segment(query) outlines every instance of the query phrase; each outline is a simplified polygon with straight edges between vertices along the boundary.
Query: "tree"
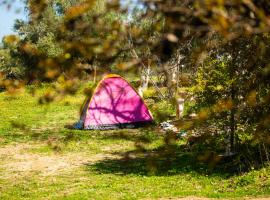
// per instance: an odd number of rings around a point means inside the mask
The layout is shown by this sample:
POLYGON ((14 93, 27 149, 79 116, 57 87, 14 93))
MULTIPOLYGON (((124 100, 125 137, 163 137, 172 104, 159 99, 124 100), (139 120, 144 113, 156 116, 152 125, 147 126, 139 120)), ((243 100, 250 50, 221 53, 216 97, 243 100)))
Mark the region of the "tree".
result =
MULTIPOLYGON (((197 75, 197 82, 193 79, 200 90, 196 90, 198 105, 198 121, 206 121, 216 117, 226 124, 227 120, 231 138, 231 146, 235 145, 234 136, 243 128, 251 134, 254 141, 268 141, 270 112, 268 106, 270 100, 269 85, 269 59, 270 5, 269 1, 263 0, 226 1, 176 0, 169 1, 165 0, 158 1, 152 0, 138 2, 145 6, 136 18, 137 21, 142 20, 149 21, 154 20, 149 29, 135 23, 128 23, 124 20, 120 20, 119 15, 129 15, 130 9, 122 10, 121 1, 107 1, 100 12, 93 12, 97 1, 90 0, 84 1, 59 1, 56 7, 51 1, 40 1, 28 0, 28 5, 30 16, 29 28, 33 25, 34 34, 18 43, 18 52, 24 60, 24 65, 30 67, 31 73, 27 74, 25 79, 30 80, 39 78, 66 81, 72 86, 81 78, 85 69, 77 62, 86 62, 90 64, 97 61, 101 67, 116 62, 120 62, 119 68, 126 69, 132 66, 137 67, 138 63, 155 63, 165 69, 168 81, 167 90, 172 94, 176 95, 178 89, 174 82, 175 73, 171 73, 169 64, 175 58, 182 58, 175 62, 178 68, 182 61, 192 73, 197 75), (41 31, 39 27, 45 27, 46 21, 51 19, 55 22, 51 35, 41 31), (127 51, 131 51, 135 49, 141 60, 140 62, 131 55, 125 56, 127 51), (59 49, 59 51, 54 51, 49 57, 48 50, 59 49), (46 13, 54 13, 54 15, 45 17, 46 13), (143 54, 147 48, 147 57, 143 54), (125 63, 129 58, 131 62, 125 63), (133 45, 130 45, 131 37, 133 45)), ((0 81, 3 86, 9 88, 5 81, 0 81)), ((105 67, 101 68, 105 70, 111 70, 105 67)), ((265 148, 266 156, 269 151, 265 148)), ((65 86, 66 92, 70 91, 65 86)))
MULTIPOLYGON (((225 129, 229 130, 231 137, 230 141, 232 148, 235 143, 235 134, 244 133, 250 134, 255 142, 269 146, 269 127, 266 125, 269 120, 269 116, 268 99, 270 95, 269 90, 269 84, 267 80, 269 77, 269 58, 268 54, 269 34, 269 23, 270 5, 268 1, 209 1, 187 0, 185 1, 149 1, 145 2, 147 12, 146 16, 162 16, 161 18, 165 20, 165 25, 162 39, 151 50, 159 54, 164 63, 168 61, 174 54, 180 45, 188 41, 195 41, 196 43, 191 49, 191 54, 186 56, 195 69, 199 67, 197 82, 197 88, 201 89, 196 93, 198 102, 197 106, 202 108, 198 110, 198 120, 202 120, 221 119, 223 124, 229 123, 225 129)), ((268 157, 268 146, 265 151, 265 157, 268 157)))

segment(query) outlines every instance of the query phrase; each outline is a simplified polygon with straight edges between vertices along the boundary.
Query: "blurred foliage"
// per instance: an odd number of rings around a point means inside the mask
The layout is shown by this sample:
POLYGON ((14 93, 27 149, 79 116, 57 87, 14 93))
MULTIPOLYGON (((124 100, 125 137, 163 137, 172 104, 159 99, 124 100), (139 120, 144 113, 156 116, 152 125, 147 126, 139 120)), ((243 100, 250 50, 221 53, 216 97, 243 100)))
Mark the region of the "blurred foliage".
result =
POLYGON ((155 121, 159 123, 165 121, 172 119, 175 117, 175 112, 173 104, 171 102, 164 100, 160 101, 155 101, 151 107, 150 106, 150 110, 151 110, 155 111, 153 113, 155 121))
MULTIPOLYGON (((269 57, 269 23, 270 5, 268 1, 209 1, 187 0, 185 1, 146 1, 145 3, 148 16, 161 15, 165 22, 163 35, 162 39, 153 50, 159 54, 163 62, 170 60, 179 49, 181 54, 186 58, 180 62, 191 68, 190 73, 196 75, 192 77, 194 85, 189 89, 196 101, 194 109, 198 115, 188 128, 185 123, 180 122, 179 127, 183 126, 188 129, 194 129, 197 125, 199 129, 192 134, 198 138, 211 133, 208 129, 212 126, 218 130, 211 135, 217 139, 220 135, 224 135, 224 141, 228 144, 223 144, 223 152, 227 147, 231 148, 229 152, 237 152, 245 154, 249 152, 248 148, 252 148, 252 153, 245 156, 257 160, 259 154, 261 154, 261 160, 269 160, 269 129, 268 125, 269 117, 269 57), (254 147, 249 146, 243 151, 242 144, 248 144, 247 140, 242 140, 249 137, 254 147), (181 51, 181 45, 189 44, 185 52, 181 51), (202 128, 207 125, 207 129, 202 128)), ((198 143, 204 144, 206 139, 198 140, 198 143)), ((213 147, 213 144, 209 144, 208 147, 213 147)))
MULTIPOLYGON (((89 0, 81 1, 66 0, 56 1, 44 0, 40 1, 28 0, 25 5, 29 13, 29 22, 16 21, 15 28, 19 36, 9 36, 5 37, 0 53, 0 87, 10 91, 25 84, 47 81, 55 83, 51 91, 45 94, 41 102, 49 102, 54 100, 58 95, 75 94, 79 87, 80 80, 93 74, 96 66, 100 72, 107 73, 117 69, 126 72, 131 71, 138 75, 138 66, 149 66, 158 68, 157 73, 163 73, 158 78, 158 84, 164 79, 166 90, 166 100, 153 104, 152 109, 157 110, 157 121, 167 120, 173 109, 167 102, 178 97, 179 87, 189 87, 190 96, 195 99, 195 104, 190 106, 192 111, 197 113, 195 120, 187 117, 189 121, 179 122, 179 128, 183 124, 185 129, 197 129, 193 135, 200 136, 209 134, 217 138, 221 137, 223 149, 230 148, 230 152, 234 153, 241 150, 243 145, 247 144, 252 149, 254 160, 259 152, 263 161, 269 159, 270 138, 269 133, 270 111, 269 105, 270 101, 269 84, 270 69, 269 62, 270 2, 265 0, 221 1, 210 0, 206 1, 196 0, 175 0, 167 1, 143 0, 135 2, 135 9, 123 8, 121 1, 89 0), (213 133, 209 130, 213 126, 217 130, 213 133), (207 124, 208 128, 203 127, 207 124)), ((146 92, 148 98, 154 95, 150 90, 146 92)), ((205 139, 198 142, 204 143, 205 139)), ((217 146, 209 143, 212 147, 217 146)))

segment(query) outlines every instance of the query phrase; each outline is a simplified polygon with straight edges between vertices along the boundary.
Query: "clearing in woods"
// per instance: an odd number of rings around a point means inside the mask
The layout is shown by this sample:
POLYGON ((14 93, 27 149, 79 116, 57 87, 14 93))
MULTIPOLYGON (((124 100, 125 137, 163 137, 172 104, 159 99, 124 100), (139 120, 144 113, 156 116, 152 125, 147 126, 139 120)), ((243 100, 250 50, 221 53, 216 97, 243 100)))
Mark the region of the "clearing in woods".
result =
MULTIPOLYGON (((270 168, 267 167, 238 175, 218 172, 211 172, 206 165, 197 162, 191 153, 181 151, 181 140, 176 146, 176 152, 170 156, 159 153, 162 148, 163 140, 156 127, 133 130, 98 131, 86 131, 70 130, 63 127, 78 120, 78 110, 84 98, 81 94, 60 100, 47 105, 39 105, 36 99, 26 92, 13 96, 4 93, 0 93, 0 161, 0 199, 179 199, 183 199, 228 198, 249 199, 261 197, 266 197, 270 195, 270 168)), ((37 92, 44 93, 44 87, 37 92)))

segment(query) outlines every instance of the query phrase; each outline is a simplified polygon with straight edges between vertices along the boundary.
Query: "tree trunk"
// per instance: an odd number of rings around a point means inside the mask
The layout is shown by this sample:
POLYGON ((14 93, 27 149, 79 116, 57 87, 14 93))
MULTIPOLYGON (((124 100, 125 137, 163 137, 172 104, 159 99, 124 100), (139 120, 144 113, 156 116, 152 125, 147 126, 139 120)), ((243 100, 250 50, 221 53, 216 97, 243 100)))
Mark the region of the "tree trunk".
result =
POLYGON ((178 98, 176 101, 176 115, 177 119, 179 119, 183 118, 184 108, 185 99, 183 98, 178 98))
POLYGON ((235 151, 235 111, 236 113, 235 107, 233 107, 230 113, 230 151, 231 153, 235 151))
MULTIPOLYGON (((236 122, 235 116, 236 114, 236 109, 237 103, 236 90, 235 83, 232 83, 230 91, 230 96, 233 103, 233 107, 231 109, 229 118, 230 136, 229 134, 230 148, 230 153, 236 152, 235 151, 235 140, 236 122)), ((230 77, 233 78, 235 77, 235 67, 234 63, 236 62, 235 59, 236 56, 233 51, 232 55, 233 57, 232 63, 230 69, 230 77)))
POLYGON ((94 66, 94 75, 93 79, 94 85, 96 82, 97 68, 95 64, 94 66))
POLYGON ((148 63, 147 67, 142 67, 140 81, 140 86, 138 90, 141 97, 142 96, 143 98, 143 92, 148 88, 150 76, 150 66, 148 63))

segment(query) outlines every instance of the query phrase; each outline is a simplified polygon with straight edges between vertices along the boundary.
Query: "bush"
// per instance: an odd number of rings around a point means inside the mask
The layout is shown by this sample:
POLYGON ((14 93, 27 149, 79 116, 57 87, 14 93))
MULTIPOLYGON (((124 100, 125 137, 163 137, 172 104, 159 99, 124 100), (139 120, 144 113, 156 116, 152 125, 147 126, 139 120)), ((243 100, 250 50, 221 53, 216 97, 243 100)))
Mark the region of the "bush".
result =
POLYGON ((152 112, 154 118, 157 123, 158 123, 172 119, 175 117, 175 111, 174 107, 172 103, 166 100, 163 100, 159 102, 155 102, 151 105, 149 107, 152 112))

